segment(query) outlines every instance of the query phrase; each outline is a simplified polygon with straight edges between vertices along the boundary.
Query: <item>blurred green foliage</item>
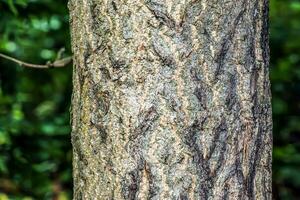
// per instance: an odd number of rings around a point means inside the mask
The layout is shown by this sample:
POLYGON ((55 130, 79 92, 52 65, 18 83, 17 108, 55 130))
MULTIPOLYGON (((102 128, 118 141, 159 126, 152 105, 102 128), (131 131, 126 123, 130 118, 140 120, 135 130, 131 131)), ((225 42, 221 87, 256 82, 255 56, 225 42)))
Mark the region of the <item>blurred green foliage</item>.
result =
MULTIPOLYGON (((0 200, 13 199, 57 199, 62 200, 71 199, 72 184, 71 171, 71 152, 69 118, 69 108, 71 92, 71 66, 61 69, 50 69, 46 70, 26 69, 8 61, 0 59, 0 200)), ((273 170, 273 188, 274 198, 283 200, 300 199, 300 70, 299 66, 300 62, 300 1, 294 0, 271 0, 270 8, 271 36, 270 40, 271 54, 271 75, 273 98, 274 141, 273 170)), ((44 63, 48 60, 54 60, 59 49, 65 46, 67 54, 70 54, 70 47, 67 0, 0 0, 0 51, 18 58, 35 63, 44 63)))
POLYGON ((275 199, 284 199, 289 200, 296 199, 300 199, 300 66, 300 0, 271 0, 270 15, 271 27, 270 25, 271 39, 270 43, 271 51, 271 77, 273 101, 274 150, 273 153, 273 191, 275 199))
MULTIPOLYGON (((24 68, 6 60, 0 59, 0 199, 58 199, 62 200, 71 198, 72 183, 71 170, 71 151, 69 117, 69 110, 71 91, 71 65, 65 68, 43 70, 24 68)), ((59 49, 65 47, 67 56, 70 52, 69 26, 67 4, 67 0, 0 0, 0 52, 34 63, 44 64, 49 60, 54 60, 59 49)))

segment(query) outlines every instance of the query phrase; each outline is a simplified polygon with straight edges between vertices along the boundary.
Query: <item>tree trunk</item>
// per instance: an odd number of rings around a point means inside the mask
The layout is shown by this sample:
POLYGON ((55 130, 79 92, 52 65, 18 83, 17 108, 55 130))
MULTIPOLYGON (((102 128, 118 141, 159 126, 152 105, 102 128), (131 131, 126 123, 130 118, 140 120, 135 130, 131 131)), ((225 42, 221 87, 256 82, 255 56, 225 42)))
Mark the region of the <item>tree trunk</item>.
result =
POLYGON ((235 199, 239 200, 254 199, 271 199, 271 175, 272 129, 270 100, 268 30, 268 0, 96 0, 71 0, 69 3, 74 60, 72 110, 72 135, 73 153, 74 199, 78 200, 101 199, 105 200, 140 199, 180 199, 185 200, 214 199, 235 199))

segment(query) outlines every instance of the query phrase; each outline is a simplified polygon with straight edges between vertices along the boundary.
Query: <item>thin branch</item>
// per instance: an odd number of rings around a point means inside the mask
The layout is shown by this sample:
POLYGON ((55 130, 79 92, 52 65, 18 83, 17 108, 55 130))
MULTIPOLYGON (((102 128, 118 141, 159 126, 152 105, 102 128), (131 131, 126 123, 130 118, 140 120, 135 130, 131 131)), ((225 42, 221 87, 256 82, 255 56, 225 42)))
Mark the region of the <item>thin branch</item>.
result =
POLYGON ((1 57, 16 63, 20 65, 21 66, 32 68, 41 68, 39 69, 46 68, 55 68, 64 67, 69 64, 72 60, 72 56, 60 59, 53 62, 49 61, 45 64, 44 65, 28 63, 17 59, 6 55, 1 53, 0 52, 0 57, 1 57))

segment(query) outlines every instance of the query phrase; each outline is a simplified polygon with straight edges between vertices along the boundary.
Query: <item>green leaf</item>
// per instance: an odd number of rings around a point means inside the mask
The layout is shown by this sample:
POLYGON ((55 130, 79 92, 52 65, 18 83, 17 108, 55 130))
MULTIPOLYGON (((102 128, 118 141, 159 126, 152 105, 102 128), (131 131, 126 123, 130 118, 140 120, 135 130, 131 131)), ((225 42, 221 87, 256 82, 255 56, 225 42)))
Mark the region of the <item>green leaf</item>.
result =
POLYGON ((18 15, 18 12, 14 4, 13 0, 7 0, 7 3, 10 9, 13 13, 14 15, 18 15))
POLYGON ((291 9, 296 11, 300 11, 300 2, 292 2, 290 5, 291 9))

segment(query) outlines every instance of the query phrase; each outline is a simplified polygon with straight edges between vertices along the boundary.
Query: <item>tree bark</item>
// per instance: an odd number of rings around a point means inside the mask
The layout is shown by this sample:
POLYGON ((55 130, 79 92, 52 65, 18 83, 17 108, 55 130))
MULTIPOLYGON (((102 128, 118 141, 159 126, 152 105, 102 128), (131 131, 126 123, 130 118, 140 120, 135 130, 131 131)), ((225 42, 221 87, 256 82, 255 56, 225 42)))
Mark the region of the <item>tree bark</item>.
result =
POLYGON ((268 30, 268 0, 77 0, 70 0, 69 5, 71 20, 72 48, 74 55, 72 114, 73 171, 74 181, 74 199, 117 199, 172 199, 176 200, 223 199, 271 199, 271 177, 272 129, 270 100, 268 30))

